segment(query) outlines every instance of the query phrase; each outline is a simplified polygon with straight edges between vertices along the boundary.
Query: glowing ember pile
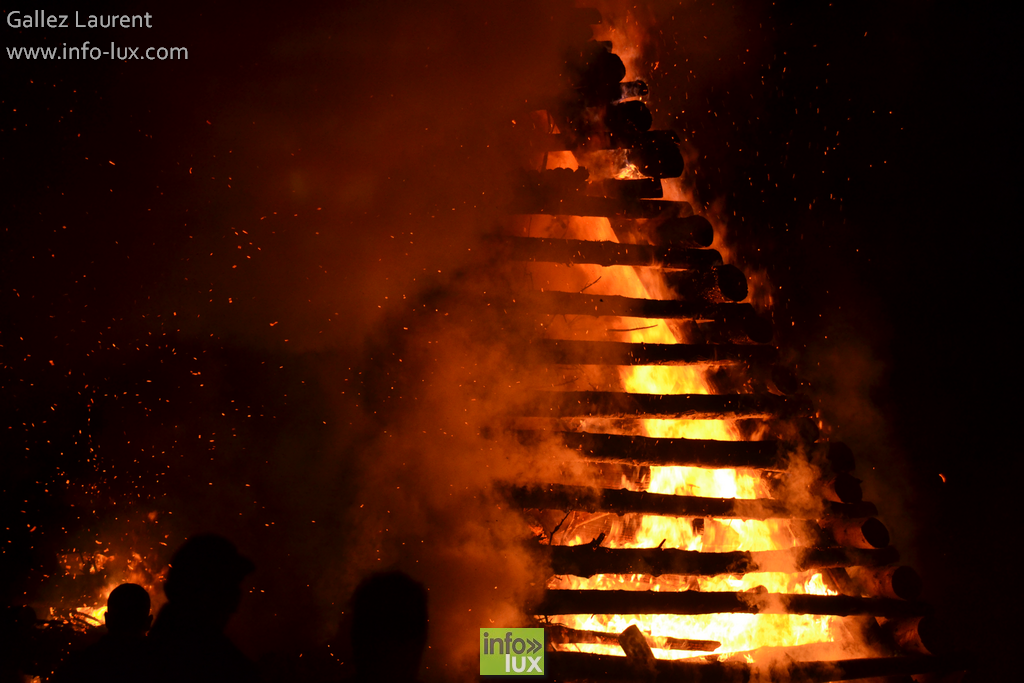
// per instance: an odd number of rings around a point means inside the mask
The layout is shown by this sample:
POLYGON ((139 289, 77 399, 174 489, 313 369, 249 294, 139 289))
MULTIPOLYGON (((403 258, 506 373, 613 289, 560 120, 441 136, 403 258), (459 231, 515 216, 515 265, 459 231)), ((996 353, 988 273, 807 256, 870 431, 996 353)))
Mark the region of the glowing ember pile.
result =
MULTIPOLYGON (((66 625, 78 631, 85 632, 103 625, 107 599, 110 593, 122 583, 133 583, 143 586, 150 594, 153 614, 166 602, 161 587, 168 568, 155 550, 141 551, 146 544, 135 539, 135 543, 128 542, 112 544, 97 542, 96 550, 71 549, 61 555, 59 565, 64 573, 53 578, 49 586, 51 596, 36 607, 37 613, 48 621, 66 625)), ((149 521, 153 522, 157 513, 150 513, 149 521)))

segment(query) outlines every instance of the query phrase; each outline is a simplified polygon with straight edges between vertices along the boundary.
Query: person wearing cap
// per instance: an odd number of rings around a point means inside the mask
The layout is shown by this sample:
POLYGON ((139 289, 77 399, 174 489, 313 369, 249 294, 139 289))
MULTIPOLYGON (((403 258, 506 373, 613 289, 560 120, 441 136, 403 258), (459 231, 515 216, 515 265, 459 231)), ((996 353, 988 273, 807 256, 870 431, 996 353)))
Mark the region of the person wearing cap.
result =
POLYGON ((108 597, 104 618, 107 632, 98 642, 69 659, 52 680, 55 683, 90 683, 94 682, 125 683, 137 681, 144 678, 148 671, 150 654, 145 634, 152 622, 150 596, 144 587, 132 583, 124 583, 115 588, 108 597))
POLYGON ((205 534, 188 538, 172 558, 164 589, 168 601, 158 615, 149 636, 154 653, 152 680, 163 683, 218 681, 253 681, 259 678, 256 667, 225 634, 227 624, 240 605, 242 580, 255 569, 255 565, 241 554, 229 540, 217 535, 205 534))

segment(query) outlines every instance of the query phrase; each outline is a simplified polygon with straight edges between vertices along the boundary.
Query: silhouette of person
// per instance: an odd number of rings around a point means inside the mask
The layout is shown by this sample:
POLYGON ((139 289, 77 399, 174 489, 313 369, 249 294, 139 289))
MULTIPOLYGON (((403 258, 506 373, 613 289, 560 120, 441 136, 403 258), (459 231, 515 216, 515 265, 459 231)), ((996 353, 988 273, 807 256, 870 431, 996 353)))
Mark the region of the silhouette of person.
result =
POLYGON ((150 596, 144 587, 131 583, 123 583, 113 590, 108 597, 105 618, 107 632, 98 642, 70 658, 53 679, 54 683, 88 683, 103 681, 113 683, 119 683, 139 680, 146 670, 150 658, 144 635, 152 622, 150 596))
POLYGON ((399 570, 371 575, 359 585, 353 595, 352 635, 353 661, 355 668, 354 683, 414 683, 417 679, 427 637, 428 617, 426 588, 421 584, 399 570))
POLYGON ((254 681, 259 677, 255 666, 231 641, 223 631, 241 603, 241 581, 255 569, 254 563, 240 554, 231 542, 219 535, 205 534, 188 538, 173 556, 164 588, 168 601, 157 617, 149 636, 154 654, 151 679, 160 683, 223 681, 254 681))
POLYGON ((39 631, 35 628, 37 621, 36 613, 31 607, 10 605, 3 608, 0 614, 0 683, 21 683, 42 668, 39 664, 37 635, 39 631))

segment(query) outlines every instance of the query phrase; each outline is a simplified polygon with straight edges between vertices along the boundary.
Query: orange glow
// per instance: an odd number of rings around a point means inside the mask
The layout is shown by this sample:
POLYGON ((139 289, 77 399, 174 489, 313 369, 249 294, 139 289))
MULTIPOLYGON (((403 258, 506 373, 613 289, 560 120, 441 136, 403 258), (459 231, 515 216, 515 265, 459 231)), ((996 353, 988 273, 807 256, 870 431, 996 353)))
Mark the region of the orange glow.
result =
MULTIPOLYGON (((714 656, 738 653, 742 661, 753 661, 750 650, 831 642, 841 638, 837 617, 785 614, 624 615, 579 614, 555 616, 551 621, 575 629, 618 634, 633 623, 648 636, 720 641, 714 656)), ((601 545, 611 548, 674 548, 702 552, 785 550, 799 545, 787 520, 758 521, 708 518, 701 520, 644 515, 577 515, 570 527, 555 535, 554 544, 575 545, 593 542, 599 529, 607 534, 601 545)), ((799 572, 794 570, 707 577, 689 576, 599 575, 593 577, 555 576, 548 581, 548 589, 591 589, 653 591, 733 591, 764 590, 771 593, 834 595, 818 572, 799 572)), ((674 298, 658 270, 573 264, 529 263, 527 267, 536 289, 654 299, 674 298)), ((689 496, 751 499, 769 497, 756 470, 651 466, 648 491, 689 496)), ((551 316, 547 330, 548 338, 670 344, 687 342, 680 327, 666 321, 607 317, 551 316)), ((619 366, 617 387, 599 386, 604 390, 657 394, 711 394, 706 366, 687 366, 619 366)), ((600 420, 579 420, 578 427, 655 437, 726 440, 741 438, 731 420, 647 420, 602 429, 600 420)), ((608 218, 532 216, 525 227, 527 236, 620 242, 608 218)), ((548 153, 546 168, 589 166, 599 155, 591 152, 578 162, 570 152, 548 153)), ((587 644, 562 644, 557 649, 623 656, 619 645, 587 644)), ((620 168, 591 173, 590 181, 603 177, 626 178, 638 177, 621 156, 620 168)), ((691 195, 678 181, 664 182, 666 199, 692 200, 691 195)), ((705 656, 709 653, 654 648, 655 657, 669 659, 705 656)), ((577 375, 598 383, 600 373, 581 368, 577 375)), ((721 232, 716 229, 716 249, 721 245, 721 232)))
POLYGON ((167 567, 162 567, 152 558, 130 550, 115 553, 92 552, 67 553, 62 558, 64 574, 55 581, 62 595, 46 604, 44 609, 50 619, 68 623, 77 630, 84 631, 101 626, 105 623, 106 603, 111 592, 122 583, 135 583, 141 585, 149 592, 152 601, 151 610, 154 615, 165 601, 161 586, 167 567))

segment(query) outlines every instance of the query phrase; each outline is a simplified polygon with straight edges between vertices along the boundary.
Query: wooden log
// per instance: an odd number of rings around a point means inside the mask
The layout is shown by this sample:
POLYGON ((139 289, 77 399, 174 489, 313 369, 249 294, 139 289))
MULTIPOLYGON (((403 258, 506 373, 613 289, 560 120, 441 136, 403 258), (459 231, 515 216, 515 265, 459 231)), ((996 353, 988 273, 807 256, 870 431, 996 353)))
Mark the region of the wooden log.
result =
MULTIPOLYGON (((741 499, 694 497, 610 489, 603 489, 557 484, 528 485, 507 484, 499 486, 518 507, 529 509, 578 510, 588 512, 606 512, 647 514, 682 517, 711 517, 729 519, 809 519, 808 513, 791 509, 784 502, 767 499, 741 499)), ((870 502, 854 505, 826 502, 825 515, 853 517, 875 508, 870 502)))
POLYGON ((829 500, 846 503, 859 503, 864 499, 860 480, 846 473, 837 473, 823 481, 817 489, 821 496, 829 500))
POLYGON ((953 641, 946 626, 929 615, 916 617, 892 619, 883 625, 883 631, 890 635, 901 649, 909 653, 939 655, 947 654, 953 650, 953 641))
POLYGON ((685 167, 684 160, 678 145, 680 141, 675 131, 662 130, 646 131, 634 136, 614 136, 619 143, 627 146, 627 157, 630 163, 634 164, 642 174, 655 178, 674 178, 682 175, 685 167))
MULTIPOLYGON (((545 630, 550 642, 558 644, 568 644, 573 643, 592 644, 619 645, 619 634, 604 632, 572 629, 561 625, 545 625, 545 630)), ((720 647, 721 643, 717 641, 678 638, 665 636, 644 635, 645 639, 650 647, 657 649, 703 652, 712 652, 720 647)))
POLYGON ((708 576, 731 575, 755 572, 787 572, 850 566, 879 567, 898 561, 898 554, 893 547, 875 550, 844 548, 801 548, 767 551, 738 551, 713 553, 666 548, 608 548, 585 545, 569 546, 556 545, 543 547, 555 574, 588 577, 600 574, 626 574, 708 576))
MULTIPOLYGON (((735 662, 710 662, 703 659, 661 660, 656 661, 656 680, 660 683, 681 683, 695 681, 702 683, 748 683, 765 680, 784 680, 790 683, 823 683, 870 678, 962 671, 973 667, 975 663, 972 657, 964 655, 953 655, 942 657, 917 655, 902 657, 884 657, 826 661, 802 662, 783 657, 766 664, 735 662)), ((553 683, 581 680, 635 682, 637 678, 635 670, 625 657, 573 652, 548 652, 546 656, 546 672, 553 683)))
POLYGON ((648 131, 653 123, 653 117, 647 105, 639 100, 630 100, 610 105, 606 110, 605 125, 612 134, 629 137, 648 131))
POLYGON ((636 667, 653 672, 655 667, 656 659, 650 646, 637 626, 633 624, 626 628, 618 637, 618 641, 628 660, 636 667))
POLYGON ((577 365, 656 365, 717 364, 735 362, 758 363, 770 363, 778 356, 777 348, 771 346, 746 344, 666 344, 563 340, 544 339, 537 343, 543 351, 543 358, 552 358, 555 363, 577 365))
POLYGON ((873 517, 869 517, 865 519, 852 519, 848 518, 832 520, 824 525, 832 534, 838 544, 851 547, 862 548, 881 548, 887 546, 890 540, 888 530, 880 521, 873 517))
POLYGON ((782 365, 774 365, 771 370, 770 377, 771 382, 779 392, 787 395, 798 393, 802 385, 793 371, 789 368, 782 365))
MULTIPOLYGON (((784 469, 786 460, 783 444, 777 441, 731 441, 657 438, 638 436, 588 433, 584 432, 554 432, 553 436, 559 439, 568 448, 580 451, 585 458, 602 462, 636 465, 687 466, 714 468, 728 468, 784 469)), ((545 436, 547 432, 523 430, 515 433, 521 443, 535 443, 545 436)))
MULTIPOLYGON (((560 441, 568 448, 580 451, 585 459, 603 462, 634 465, 685 466, 713 468, 747 468, 771 470, 785 470, 790 445, 776 440, 750 441, 733 441, 661 438, 627 435, 601 434, 582 432, 547 432, 536 430, 519 430, 514 433, 520 443, 529 444, 536 443, 549 434, 560 441)), ((821 465, 852 469, 852 451, 842 442, 822 442, 812 445, 812 458, 822 461, 821 465)))
POLYGON ((689 301, 700 300, 716 303, 738 302, 747 297, 748 287, 745 274, 733 265, 718 265, 708 268, 668 272, 664 273, 665 280, 680 299, 689 301))
POLYGON ((859 568, 850 572, 850 577, 858 592, 865 595, 910 600, 916 600, 923 589, 923 583, 921 577, 911 566, 896 566, 873 569, 859 568))
POLYGON ((825 446, 816 445, 813 456, 827 464, 835 473, 847 473, 855 469, 855 462, 852 450, 844 442, 826 442, 825 446))
MULTIPOLYGON (((648 266, 669 269, 685 269, 708 268, 722 264, 721 254, 716 250, 674 246, 659 246, 603 241, 525 237, 510 236, 497 239, 495 244, 509 260, 574 264, 591 264, 603 266, 648 266)), ((735 277, 730 271, 726 271, 723 278, 735 277)))
POLYGON ((698 215, 671 218, 656 223, 650 231, 652 240, 657 244, 675 244, 708 247, 713 243, 714 235, 714 228, 707 219, 698 215))
POLYGON ((617 392, 575 391, 569 392, 537 391, 519 414, 528 417, 589 417, 675 419, 730 419, 753 418, 765 419, 773 417, 807 415, 813 414, 813 407, 808 400, 797 397, 786 397, 770 394, 645 394, 617 392))
MULTIPOLYGON (((810 491, 814 494, 831 501, 845 503, 860 503, 863 499, 860 480, 846 473, 837 473, 816 482, 810 486, 810 491)), ((761 480, 773 497, 786 497, 787 476, 783 472, 765 471, 761 473, 761 480)))
POLYGON ((668 614, 685 615, 735 613, 794 614, 842 616, 865 615, 878 617, 905 618, 931 615, 931 607, 924 603, 885 599, 844 596, 770 593, 764 592, 715 592, 689 591, 674 592, 610 590, 549 590, 531 613, 548 616, 571 614, 668 614))
POLYGON ((662 216, 692 215, 692 208, 688 203, 665 200, 631 200, 568 194, 562 196, 533 192, 526 192, 517 197, 508 208, 509 213, 588 216, 631 218, 654 218, 662 216))
POLYGON ((587 195, 629 200, 652 199, 659 199, 663 197, 663 187, 660 181, 651 178, 643 179, 607 179, 591 183, 587 189, 587 195))
MULTIPOLYGON (((733 309, 736 313, 709 321, 694 318, 697 330, 705 343, 725 343, 739 341, 743 342, 748 341, 761 344, 771 343, 774 333, 773 324, 769 318, 758 316, 751 307, 748 313, 740 309, 733 309)), ((748 304, 731 304, 736 307, 750 305, 748 304)))
MULTIPOLYGON (((640 299, 613 295, 593 295, 553 291, 546 292, 528 291, 516 295, 513 304, 529 308, 543 314, 554 314, 631 317, 644 318, 699 320, 719 322, 734 322, 738 329, 745 330, 745 321, 759 318, 750 304, 714 304, 673 300, 640 299)), ((501 302, 503 306, 509 303, 501 302)))

